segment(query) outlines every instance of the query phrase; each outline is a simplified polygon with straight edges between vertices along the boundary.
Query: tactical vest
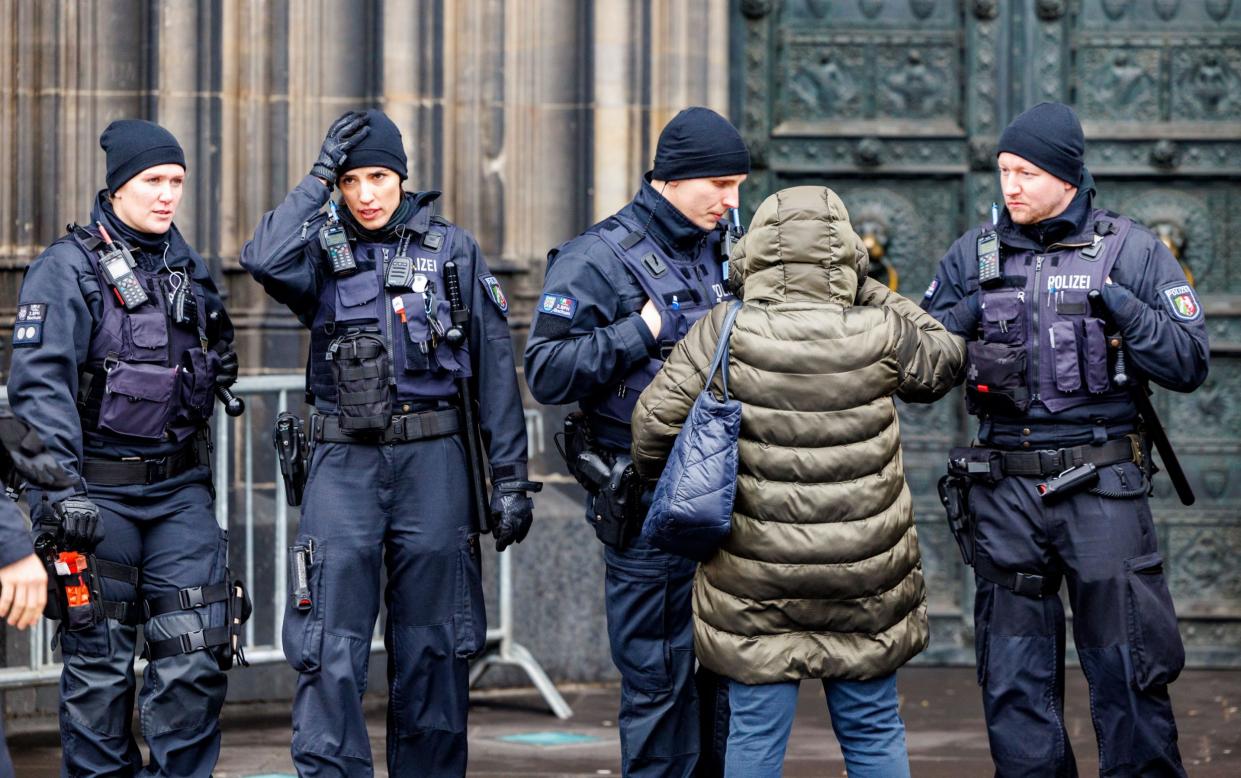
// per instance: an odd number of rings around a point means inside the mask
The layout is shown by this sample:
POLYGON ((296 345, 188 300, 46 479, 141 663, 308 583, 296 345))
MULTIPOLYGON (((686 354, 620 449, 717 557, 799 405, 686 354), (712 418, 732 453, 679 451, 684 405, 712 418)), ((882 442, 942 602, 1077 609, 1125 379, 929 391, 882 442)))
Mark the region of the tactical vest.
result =
POLYGON ((718 231, 712 231, 692 260, 674 258, 637 226, 626 224, 618 215, 591 228, 587 233, 599 236, 637 280, 660 313, 662 324, 657 340, 662 358, 648 360, 625 375, 618 385, 584 400, 581 404, 586 413, 595 414, 627 427, 640 392, 653 380, 673 346, 688 332, 689 328, 719 302, 734 299, 727 290, 720 260, 717 255, 718 231))
MULTIPOLYGON (((359 270, 347 276, 328 275, 320 291, 319 304, 313 321, 308 369, 308 389, 320 410, 340 414, 342 430, 357 431, 383 429, 392 413, 393 402, 401 403, 455 397, 457 379, 472 375, 467 341, 454 349, 444 336, 453 327, 443 263, 451 259, 456 227, 435 217, 425 235, 407 233, 408 238, 389 244, 357 242, 352 246, 359 270), (413 261, 414 289, 387 289, 384 282, 390 264, 401 251, 413 261)), ((473 267, 459 265, 456 270, 462 288, 473 281, 473 267)))
POLYGON ((1113 385, 1103 321, 1091 315, 1088 293, 1101 288, 1110 273, 1132 224, 1128 218, 1097 209, 1092 215, 1096 231, 1091 243, 1048 251, 1002 251, 1003 285, 981 289, 981 337, 968 344, 966 381, 967 399, 972 414, 1009 416, 1025 414, 1032 402, 1040 402, 1053 413, 1094 402, 1125 399, 1125 391, 1113 385))
POLYGON ((124 307, 98 264, 103 243, 95 233, 79 226, 71 231, 73 240, 87 256, 100 284, 103 312, 94 329, 79 386, 78 406, 84 430, 154 442, 182 441, 206 424, 214 409, 214 384, 220 356, 208 347, 205 327, 207 312, 205 295, 200 284, 192 278, 192 267, 177 268, 177 273, 189 286, 196 308, 195 324, 175 324, 167 301, 173 289, 170 275, 136 266, 132 270, 149 297, 147 302, 131 311, 124 307))

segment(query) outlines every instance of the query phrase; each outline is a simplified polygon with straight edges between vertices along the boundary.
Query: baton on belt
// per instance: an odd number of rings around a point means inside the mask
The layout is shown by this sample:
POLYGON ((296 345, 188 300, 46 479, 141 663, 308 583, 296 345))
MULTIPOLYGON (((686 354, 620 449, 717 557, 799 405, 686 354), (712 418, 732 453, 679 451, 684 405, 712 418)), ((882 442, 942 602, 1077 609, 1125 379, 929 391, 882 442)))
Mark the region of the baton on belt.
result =
POLYGON ((1101 293, 1098 289, 1089 291, 1088 297, 1092 315, 1103 321, 1109 334, 1105 334, 1108 349, 1115 352, 1115 366, 1112 380, 1118 386, 1127 390, 1140 416, 1181 502, 1188 507, 1195 502, 1195 496, 1164 428, 1151 402, 1149 390, 1146 381, 1129 377, 1124 349, 1123 337, 1110 312, 1104 304, 1101 293))
MULTIPOLYGON (((467 459, 471 488, 479 523, 479 530, 494 534, 495 530, 485 497, 485 479, 470 379, 468 376, 455 379, 462 410, 467 459)), ((455 350, 467 341, 470 312, 463 302, 456 263, 449 259, 442 265, 448 299, 450 304, 452 326, 444 333, 445 341, 455 350)))

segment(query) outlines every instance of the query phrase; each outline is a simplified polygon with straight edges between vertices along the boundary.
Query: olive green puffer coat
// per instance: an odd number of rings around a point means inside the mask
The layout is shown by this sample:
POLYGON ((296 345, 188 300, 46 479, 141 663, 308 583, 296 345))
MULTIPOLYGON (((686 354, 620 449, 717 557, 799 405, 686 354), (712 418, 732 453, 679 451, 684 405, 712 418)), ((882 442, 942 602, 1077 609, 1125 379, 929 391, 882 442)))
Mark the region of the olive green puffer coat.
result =
MULTIPOLYGON (((738 476, 731 536, 719 552, 699 568, 694 584, 695 649, 703 665, 732 679, 751 684, 818 678, 866 679, 889 674, 923 649, 928 639, 925 592, 910 495, 903 473, 895 396, 910 402, 931 402, 951 389, 964 360, 964 343, 912 303, 870 279, 858 290, 859 278, 866 279, 867 255, 837 194, 823 187, 799 187, 780 191, 761 204, 747 234, 733 253, 730 281, 744 299, 731 338, 729 392, 743 403, 738 476)), ((657 480, 676 436, 704 382, 727 308, 720 304, 691 329, 641 396, 633 416, 633 456, 641 475, 657 480)))

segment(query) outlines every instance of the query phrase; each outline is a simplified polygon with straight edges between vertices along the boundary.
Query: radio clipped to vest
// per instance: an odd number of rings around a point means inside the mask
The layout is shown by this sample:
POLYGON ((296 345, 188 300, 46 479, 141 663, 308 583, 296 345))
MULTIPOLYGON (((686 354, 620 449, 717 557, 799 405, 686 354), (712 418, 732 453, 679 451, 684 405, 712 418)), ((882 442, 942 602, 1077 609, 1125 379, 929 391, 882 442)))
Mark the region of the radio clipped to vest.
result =
POLYGON ((126 311, 141 307, 149 298, 133 270, 137 264, 128 248, 114 242, 105 227, 99 222, 95 222, 106 248, 98 261, 106 279, 126 311))
POLYGON ((357 265, 350 246, 346 230, 340 219, 335 202, 329 199, 329 219, 319 231, 319 238, 321 246, 327 254, 334 275, 347 275, 357 271, 357 265))

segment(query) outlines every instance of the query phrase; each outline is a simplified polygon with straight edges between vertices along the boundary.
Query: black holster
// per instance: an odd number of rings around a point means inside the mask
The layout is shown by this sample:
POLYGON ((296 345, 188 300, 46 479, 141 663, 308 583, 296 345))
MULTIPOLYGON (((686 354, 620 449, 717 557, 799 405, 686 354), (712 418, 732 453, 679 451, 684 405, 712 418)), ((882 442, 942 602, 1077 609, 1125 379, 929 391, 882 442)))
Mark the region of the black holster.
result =
POLYGON ((974 561, 974 525, 968 506, 968 494, 970 487, 968 479, 946 474, 940 478, 937 485, 940 500, 946 512, 949 529, 960 551, 964 563, 968 566, 972 566, 974 561))
POLYGON ((273 430, 273 444, 275 448, 285 489, 286 500, 289 506, 295 507, 301 505, 307 473, 308 445, 302 420, 298 415, 288 412, 282 412, 276 418, 273 430))
POLYGON ((643 489, 631 459, 627 454, 612 452, 597 446, 587 427, 584 413, 574 411, 565 420, 563 435, 557 441, 557 446, 571 474, 591 494, 591 508, 588 517, 600 542, 619 550, 626 548, 641 526, 644 515, 643 489))
POLYGON ((993 449, 970 447, 955 447, 950 450, 947 470, 947 474, 940 479, 937 485, 940 500, 944 507, 950 531, 967 566, 973 566, 975 559, 975 524, 968 502, 969 492, 974 481, 994 484, 1003 477, 1002 464, 999 453, 993 449))

